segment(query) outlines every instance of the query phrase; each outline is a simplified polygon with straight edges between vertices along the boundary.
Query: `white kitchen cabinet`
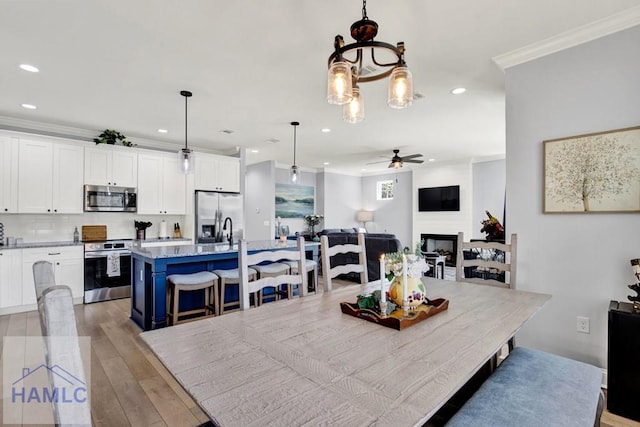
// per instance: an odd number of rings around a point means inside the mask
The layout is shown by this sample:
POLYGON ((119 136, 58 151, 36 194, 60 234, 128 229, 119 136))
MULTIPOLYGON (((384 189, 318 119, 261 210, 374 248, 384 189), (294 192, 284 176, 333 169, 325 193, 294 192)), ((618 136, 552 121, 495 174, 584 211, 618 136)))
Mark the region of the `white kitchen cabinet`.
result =
POLYGON ((36 298, 32 267, 35 262, 42 260, 52 262, 54 269, 55 279, 56 285, 63 285, 67 286, 71 289, 74 300, 80 302, 84 295, 84 269, 83 246, 70 246, 66 247, 53 247, 26 249, 22 249, 22 305, 36 304, 36 298))
POLYGON ((84 149, 80 146, 60 143, 34 137, 20 138, 19 148, 18 185, 18 213, 62 213, 67 214, 82 213, 84 149))
POLYGON ((0 213, 16 213, 18 201, 18 159, 19 141, 18 137, 7 134, 0 134, 0 213))
POLYGON ((195 190, 235 192, 240 192, 240 161, 238 158, 202 153, 196 153, 195 170, 195 190))
POLYGON ((22 249, 0 250, 0 308, 4 308, 18 306, 22 305, 22 249))
POLYGON ((179 172, 177 155, 158 153, 140 153, 138 157, 138 175, 137 214, 159 214, 182 215, 186 214, 186 179, 184 174, 179 172))
POLYGON ((126 148, 107 146, 95 146, 97 147, 85 148, 84 159, 84 183, 91 185, 133 187, 137 187, 137 180, 138 154, 130 148, 126 148))

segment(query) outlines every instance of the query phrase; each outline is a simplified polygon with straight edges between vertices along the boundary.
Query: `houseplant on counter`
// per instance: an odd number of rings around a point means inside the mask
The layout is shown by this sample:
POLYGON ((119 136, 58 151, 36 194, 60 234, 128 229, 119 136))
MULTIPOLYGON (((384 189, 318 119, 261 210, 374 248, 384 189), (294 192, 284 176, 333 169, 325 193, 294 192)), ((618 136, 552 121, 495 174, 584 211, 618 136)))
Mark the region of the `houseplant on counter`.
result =
POLYGON ((92 140, 97 144, 105 143, 111 145, 115 145, 119 141, 123 146, 132 147, 136 145, 131 142, 125 139, 127 137, 118 131, 109 129, 105 129, 98 137, 92 140))

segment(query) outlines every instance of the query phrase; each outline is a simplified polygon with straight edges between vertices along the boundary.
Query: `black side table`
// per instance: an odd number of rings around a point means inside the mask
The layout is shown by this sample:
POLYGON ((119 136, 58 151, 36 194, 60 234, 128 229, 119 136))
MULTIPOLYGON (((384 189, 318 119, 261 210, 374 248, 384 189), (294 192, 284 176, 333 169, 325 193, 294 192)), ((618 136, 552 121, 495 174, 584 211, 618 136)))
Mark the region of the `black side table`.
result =
POLYGON ((638 397, 640 393, 640 313, 633 312, 633 304, 625 302, 611 301, 609 306, 608 323, 608 376, 607 409, 611 412, 629 419, 640 421, 640 401, 638 397))

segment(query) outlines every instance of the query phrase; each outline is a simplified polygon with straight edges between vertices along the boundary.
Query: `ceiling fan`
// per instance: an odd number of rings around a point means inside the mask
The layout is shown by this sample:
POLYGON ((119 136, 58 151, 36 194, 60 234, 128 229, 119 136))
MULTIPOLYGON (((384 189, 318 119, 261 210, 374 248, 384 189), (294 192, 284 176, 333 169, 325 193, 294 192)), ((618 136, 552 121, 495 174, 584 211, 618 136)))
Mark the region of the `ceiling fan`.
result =
MULTIPOLYGON (((418 157, 422 157, 422 154, 415 154, 404 156, 399 156, 399 149, 393 149, 394 155, 391 159, 388 167, 397 169, 403 167, 403 162, 410 163, 422 163, 425 161, 420 159, 415 159, 418 157)), ((372 164, 386 162, 385 160, 381 162, 377 162, 367 163, 368 164, 372 164)))

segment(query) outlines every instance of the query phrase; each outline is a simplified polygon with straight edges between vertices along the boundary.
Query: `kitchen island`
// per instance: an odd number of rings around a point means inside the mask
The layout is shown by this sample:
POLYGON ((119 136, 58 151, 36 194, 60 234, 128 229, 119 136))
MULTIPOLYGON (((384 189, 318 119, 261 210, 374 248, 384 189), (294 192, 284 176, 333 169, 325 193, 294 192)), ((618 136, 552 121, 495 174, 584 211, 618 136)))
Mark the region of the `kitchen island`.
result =
MULTIPOLYGON (((236 242, 232 245, 225 243, 209 244, 150 247, 135 247, 131 249, 132 265, 131 319, 144 330, 161 328, 166 326, 167 318, 166 314, 167 294, 166 277, 172 274, 187 274, 202 271, 212 271, 216 269, 227 269, 238 268, 238 246, 236 242)), ((248 249, 249 253, 285 248, 295 250, 297 242, 293 241, 261 240, 263 241, 248 241, 248 249)), ((192 306, 202 305, 203 297, 195 291, 190 295, 181 296, 181 305, 192 306)), ((305 242, 307 257, 317 262, 319 242, 305 242)))

